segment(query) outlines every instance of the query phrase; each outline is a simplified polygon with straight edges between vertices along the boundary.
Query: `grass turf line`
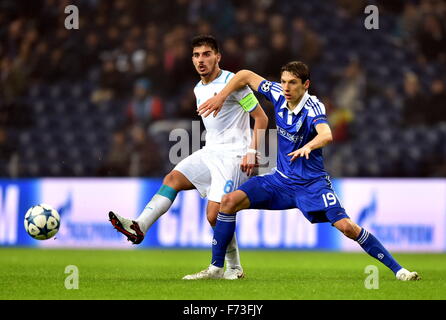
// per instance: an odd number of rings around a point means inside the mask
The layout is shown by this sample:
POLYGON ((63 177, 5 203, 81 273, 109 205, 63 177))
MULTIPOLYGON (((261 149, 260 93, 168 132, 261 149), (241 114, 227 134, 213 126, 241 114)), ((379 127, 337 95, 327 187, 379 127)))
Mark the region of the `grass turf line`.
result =
POLYGON ((224 300, 251 299, 255 300, 344 299, 446 299, 446 254, 394 254, 398 261, 408 269, 418 271, 423 280, 416 282, 404 282, 396 281, 392 272, 375 260, 364 253, 313 252, 303 251, 252 251, 242 250, 241 257, 246 274, 246 279, 231 281, 223 280, 185 281, 180 279, 186 274, 198 272, 206 267, 210 261, 210 251, 206 250, 80 250, 0 248, 0 299, 139 299, 162 300, 224 300), (364 272, 366 265, 376 265, 379 269, 379 290, 369 290, 365 288, 364 281, 368 275, 364 272), (79 290, 67 290, 64 285, 66 277, 65 268, 69 265, 76 265, 79 270, 79 290))

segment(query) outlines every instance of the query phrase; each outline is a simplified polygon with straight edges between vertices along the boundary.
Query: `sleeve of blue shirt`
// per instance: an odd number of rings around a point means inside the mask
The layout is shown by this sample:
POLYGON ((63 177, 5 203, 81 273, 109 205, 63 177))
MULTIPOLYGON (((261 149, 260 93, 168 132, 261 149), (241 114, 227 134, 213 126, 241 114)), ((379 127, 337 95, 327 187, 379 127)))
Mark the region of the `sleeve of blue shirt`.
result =
POLYGON ((278 103, 281 97, 283 97, 282 90, 282 89, 279 83, 266 80, 265 80, 260 83, 260 84, 258 88, 258 92, 262 94, 264 96, 276 106, 278 103))
POLYGON ((319 101, 313 96, 307 100, 307 105, 312 107, 308 115, 312 118, 311 120, 311 124, 314 128, 318 124, 323 123, 327 123, 328 125, 328 120, 326 114, 325 107, 323 103, 319 101))

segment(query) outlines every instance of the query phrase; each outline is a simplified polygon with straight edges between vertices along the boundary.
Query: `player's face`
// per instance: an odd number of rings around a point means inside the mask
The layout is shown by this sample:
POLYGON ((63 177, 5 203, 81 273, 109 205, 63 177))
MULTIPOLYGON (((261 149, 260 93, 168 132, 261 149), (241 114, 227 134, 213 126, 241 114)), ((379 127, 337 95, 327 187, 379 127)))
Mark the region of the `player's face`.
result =
POLYGON ((193 48, 192 60, 195 67, 198 73, 202 77, 206 77, 210 75, 214 72, 217 67, 221 57, 219 53, 216 53, 211 47, 205 45, 193 48))
POLYGON ((292 103, 298 103, 304 94, 307 89, 308 91, 309 83, 309 79, 302 84, 302 80, 292 73, 288 72, 289 71, 284 71, 281 76, 281 84, 286 101, 292 103))

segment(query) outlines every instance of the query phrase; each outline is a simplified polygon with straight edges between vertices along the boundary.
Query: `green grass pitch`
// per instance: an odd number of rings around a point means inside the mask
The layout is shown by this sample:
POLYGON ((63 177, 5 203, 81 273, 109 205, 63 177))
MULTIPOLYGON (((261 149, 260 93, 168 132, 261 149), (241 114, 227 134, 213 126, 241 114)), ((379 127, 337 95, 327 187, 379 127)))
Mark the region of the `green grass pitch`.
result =
POLYGON ((246 273, 246 278, 233 281, 221 280, 185 281, 180 279, 186 274, 197 272, 206 267, 210 260, 210 250, 54 250, 11 248, 0 248, 0 299, 133 299, 168 300, 246 300, 356 299, 446 299, 446 254, 394 254, 401 264, 419 272, 423 280, 416 282, 404 282, 396 281, 392 273, 378 262, 363 253, 311 252, 305 251, 252 251, 242 250, 241 257, 246 273), (69 290, 65 289, 65 268, 69 265, 76 265, 79 271, 79 290, 69 290), (374 290, 366 289, 363 283, 368 275, 364 271, 367 265, 376 265, 379 271, 379 289, 374 290))

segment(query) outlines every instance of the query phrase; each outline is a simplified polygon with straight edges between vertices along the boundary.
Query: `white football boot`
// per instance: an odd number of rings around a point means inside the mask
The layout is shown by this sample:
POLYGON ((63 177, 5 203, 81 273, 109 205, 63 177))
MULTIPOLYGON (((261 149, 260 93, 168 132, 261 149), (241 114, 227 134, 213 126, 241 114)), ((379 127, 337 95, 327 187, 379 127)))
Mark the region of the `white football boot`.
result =
POLYGON ((421 280, 421 278, 418 274, 417 272, 411 272, 404 268, 401 268, 396 274, 396 278, 401 281, 412 281, 421 280))
POLYGON ((144 238, 144 233, 141 231, 137 222, 120 216, 111 211, 109 213, 109 219, 112 224, 114 228, 126 236, 127 236, 128 240, 134 244, 138 244, 142 242, 144 238))
POLYGON ((235 280, 240 279, 245 277, 245 275, 241 266, 236 266, 238 267, 227 267, 226 271, 224 273, 223 278, 227 280, 235 280))
POLYGON ((212 279, 223 279, 224 269, 222 268, 217 267, 211 264, 208 268, 199 272, 195 274, 187 275, 182 278, 184 280, 193 280, 212 279))

